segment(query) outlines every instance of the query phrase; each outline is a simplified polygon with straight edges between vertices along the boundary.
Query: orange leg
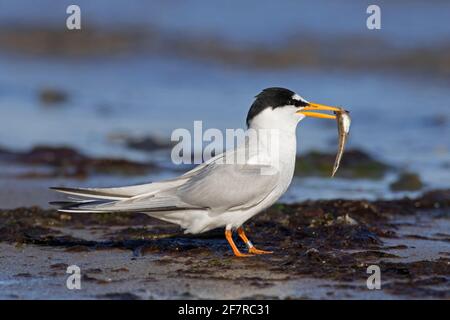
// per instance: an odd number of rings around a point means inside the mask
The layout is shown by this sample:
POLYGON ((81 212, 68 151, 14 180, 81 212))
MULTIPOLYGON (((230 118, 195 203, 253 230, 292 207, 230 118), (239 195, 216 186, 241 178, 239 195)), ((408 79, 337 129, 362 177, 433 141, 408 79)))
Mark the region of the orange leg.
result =
POLYGON ((247 237, 245 234, 244 229, 241 227, 240 226, 237 230, 238 234, 240 237, 244 242, 247 245, 249 253, 254 254, 268 254, 273 253, 272 251, 268 251, 256 249, 251 242, 247 237))
POLYGON ((241 253, 237 247, 236 246, 232 238, 232 231, 230 230, 225 230, 225 236, 231 247, 235 256, 238 257, 243 257, 252 256, 249 254, 241 253))

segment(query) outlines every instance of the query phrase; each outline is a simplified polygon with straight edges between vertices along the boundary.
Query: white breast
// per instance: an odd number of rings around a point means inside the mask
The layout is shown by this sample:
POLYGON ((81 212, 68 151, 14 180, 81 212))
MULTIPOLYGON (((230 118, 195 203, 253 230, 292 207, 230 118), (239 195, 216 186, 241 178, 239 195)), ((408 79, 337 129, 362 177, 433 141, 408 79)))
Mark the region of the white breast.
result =
POLYGON ((246 221, 262 211, 273 205, 286 191, 291 184, 295 169, 296 151, 296 135, 291 133, 283 132, 285 133, 281 133, 279 147, 280 147, 278 151, 273 150, 273 151, 268 150, 267 154, 273 158, 277 158, 279 162, 278 166, 279 176, 279 181, 276 188, 259 204, 251 208, 237 212, 224 213, 222 216, 224 222, 226 221, 228 226, 235 228, 239 227, 246 221))
POLYGON ((170 221, 169 217, 165 217, 170 222, 178 219, 178 223, 189 233, 195 233, 204 232, 219 227, 236 228, 240 226, 249 219, 274 204, 287 190, 292 180, 295 168, 296 152, 296 126, 303 116, 302 115, 296 116, 296 108, 284 107, 272 110, 271 108, 265 110, 256 116, 252 121, 250 130, 256 130, 258 133, 258 152, 247 159, 246 163, 251 164, 269 165, 274 167, 277 172, 278 180, 273 190, 260 202, 251 206, 242 206, 243 208, 239 210, 231 210, 219 213, 215 212, 198 211, 189 213, 189 214, 176 212, 170 213, 170 221), (264 134, 259 136, 261 129, 264 134), (271 143, 275 140, 275 144, 271 143))

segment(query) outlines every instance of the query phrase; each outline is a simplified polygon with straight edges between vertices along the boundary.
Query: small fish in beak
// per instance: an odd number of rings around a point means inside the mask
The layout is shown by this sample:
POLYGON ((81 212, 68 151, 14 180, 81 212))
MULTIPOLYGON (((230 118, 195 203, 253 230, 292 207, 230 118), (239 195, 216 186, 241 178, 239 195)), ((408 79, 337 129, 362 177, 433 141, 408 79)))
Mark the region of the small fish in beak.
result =
POLYGON ((351 119, 348 111, 342 109, 339 111, 335 111, 338 128, 339 141, 338 148, 338 152, 335 160, 331 177, 334 177, 339 167, 349 132, 350 129, 351 119))
POLYGON ((307 106, 302 108, 297 112, 304 115, 308 117, 322 118, 327 119, 337 119, 338 128, 339 142, 338 151, 333 168, 331 177, 334 177, 339 167, 340 163, 342 157, 349 132, 350 129, 351 119, 348 111, 340 107, 333 107, 315 103, 309 102, 307 106), (314 112, 309 111, 323 111, 321 110, 329 111, 333 111, 335 115, 332 115, 314 112))

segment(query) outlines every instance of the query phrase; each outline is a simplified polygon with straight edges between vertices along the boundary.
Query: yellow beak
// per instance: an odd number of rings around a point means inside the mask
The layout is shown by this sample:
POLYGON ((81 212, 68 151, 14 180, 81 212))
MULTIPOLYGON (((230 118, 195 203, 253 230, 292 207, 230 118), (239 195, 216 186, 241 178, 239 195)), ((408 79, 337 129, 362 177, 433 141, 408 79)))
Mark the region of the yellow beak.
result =
POLYGON ((304 107, 299 111, 296 112, 296 113, 311 117, 329 119, 336 119, 336 115, 323 114, 325 113, 307 112, 310 111, 338 111, 336 112, 342 111, 342 108, 328 106, 310 102, 309 104, 308 102, 308 106, 304 107))

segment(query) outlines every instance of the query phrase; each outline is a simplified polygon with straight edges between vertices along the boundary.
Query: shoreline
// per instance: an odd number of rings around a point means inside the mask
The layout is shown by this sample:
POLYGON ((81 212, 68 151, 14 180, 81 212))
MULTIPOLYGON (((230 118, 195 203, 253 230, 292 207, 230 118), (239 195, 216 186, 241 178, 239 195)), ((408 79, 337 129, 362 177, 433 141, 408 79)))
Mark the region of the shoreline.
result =
POLYGON ((332 200, 306 201, 295 204, 278 204, 249 221, 245 227, 249 237, 258 248, 276 251, 274 254, 240 259, 233 257, 220 229, 200 235, 184 235, 178 227, 140 214, 67 214, 35 207, 0 210, 0 246, 4 254, 0 261, 2 298, 63 299, 77 298, 94 299, 173 299, 179 298, 198 299, 203 298, 242 299, 246 298, 287 299, 331 298, 340 299, 381 299, 426 298, 448 299, 450 290, 450 235, 446 232, 450 225, 450 189, 428 192, 414 199, 382 200, 373 201, 336 199, 332 200), (83 289, 72 291, 65 288, 66 268, 73 263, 81 267, 83 289), (379 265, 382 273, 382 290, 370 290, 366 289, 367 267, 374 264, 379 265))

